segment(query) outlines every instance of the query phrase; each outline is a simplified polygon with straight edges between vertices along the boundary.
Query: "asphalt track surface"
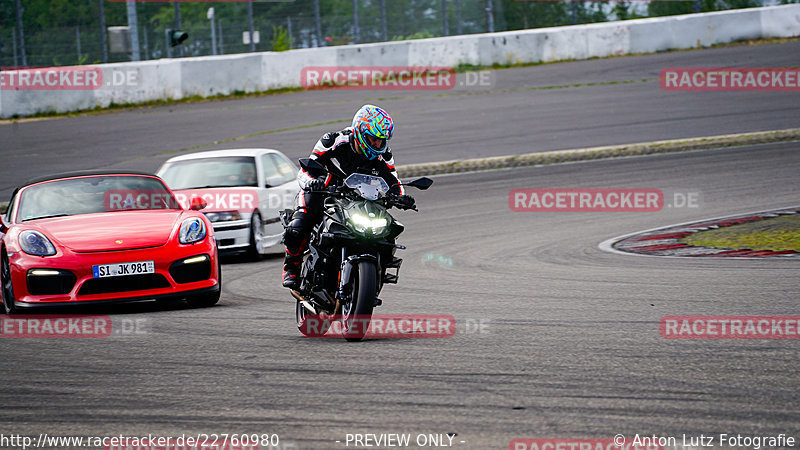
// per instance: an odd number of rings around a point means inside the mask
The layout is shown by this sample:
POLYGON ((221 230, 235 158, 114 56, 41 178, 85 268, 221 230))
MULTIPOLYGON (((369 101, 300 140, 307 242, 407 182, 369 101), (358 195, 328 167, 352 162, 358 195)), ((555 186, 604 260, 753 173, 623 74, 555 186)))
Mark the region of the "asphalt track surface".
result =
MULTIPOLYGON (((0 431, 25 435, 168 436, 203 433, 273 433, 301 448, 343 449, 347 433, 457 433, 453 446, 471 449, 507 448, 513 438, 612 438, 616 433, 666 436, 731 434, 800 436, 799 348, 796 340, 665 340, 659 333, 659 320, 666 315, 795 315, 800 294, 796 262, 642 258, 605 253, 596 246, 611 237, 663 225, 797 204, 800 142, 435 177, 431 190, 416 194, 421 212, 397 212, 407 229, 400 242, 408 246, 399 284, 385 288, 378 314, 452 314, 459 322, 455 336, 444 339, 382 339, 350 344, 336 340, 303 338, 294 327, 294 300, 279 285, 280 257, 254 262, 229 259, 223 267, 225 283, 221 304, 211 309, 190 309, 183 303, 144 303, 81 311, 112 315, 115 324, 143 318, 143 334, 88 340, 0 340, 0 431), (667 208, 655 213, 515 213, 507 205, 511 188, 646 187, 679 193, 698 192, 702 199, 698 208, 667 208), (467 333, 466 322, 484 322, 483 333, 467 333)), ((407 143, 410 162, 450 159, 460 150, 471 155, 552 149, 797 126, 796 94, 729 94, 672 100, 651 82, 530 92, 528 100, 521 93, 389 100, 386 108, 399 110, 407 132, 437 129, 435 141, 396 140, 407 143), (545 125, 524 115, 536 111, 563 138, 549 143, 545 125), (571 132, 570 121, 551 118, 555 111, 585 123, 571 132), (480 118, 508 131, 487 130, 480 118), (622 115, 609 115, 606 104, 622 115)), ((180 123, 207 134, 196 138, 200 143, 258 129, 225 118, 229 111, 281 107, 282 115, 316 115, 318 107, 339 113, 364 100, 344 100, 339 93, 303 93, 280 96, 2 126, 4 157, 7 139, 29 142, 28 153, 71 152, 68 160, 16 167, 17 175, 35 176, 43 169, 106 167, 150 168, 160 162, 152 152, 194 144, 178 139, 195 133, 167 125, 180 123), (129 151, 99 153, 106 140, 129 151), (141 131, 144 123, 161 123, 151 135, 141 131)), ((563 70, 560 80, 578 76, 571 68, 585 65, 585 77, 656 70, 652 58, 665 58, 670 65, 692 65, 687 60, 757 66, 776 65, 800 46, 789 44, 624 58, 521 69, 519 73, 563 70)), ((324 127, 233 143, 275 146, 299 157, 297 146, 315 138, 324 127)), ((4 178, 14 167, 3 164, 4 178)))

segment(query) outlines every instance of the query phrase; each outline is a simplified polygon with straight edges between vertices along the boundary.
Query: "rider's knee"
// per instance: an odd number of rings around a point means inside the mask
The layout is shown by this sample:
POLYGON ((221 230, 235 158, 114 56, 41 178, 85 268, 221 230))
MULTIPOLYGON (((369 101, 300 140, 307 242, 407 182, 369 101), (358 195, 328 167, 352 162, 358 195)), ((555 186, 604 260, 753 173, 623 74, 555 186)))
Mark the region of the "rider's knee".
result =
POLYGON ((292 219, 285 231, 284 240, 287 247, 296 247, 300 246, 310 230, 310 228, 307 223, 310 218, 305 214, 299 211, 294 214, 292 219))

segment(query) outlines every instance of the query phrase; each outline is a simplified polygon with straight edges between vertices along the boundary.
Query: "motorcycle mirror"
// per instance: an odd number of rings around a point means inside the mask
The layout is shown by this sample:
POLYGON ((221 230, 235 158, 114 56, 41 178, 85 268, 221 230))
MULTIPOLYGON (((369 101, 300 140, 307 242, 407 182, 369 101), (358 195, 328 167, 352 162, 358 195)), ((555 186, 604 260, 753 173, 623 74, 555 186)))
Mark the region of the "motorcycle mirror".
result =
POLYGON ((421 190, 425 190, 429 188, 433 183, 432 179, 425 177, 420 178, 405 184, 407 186, 411 186, 417 188, 421 190))
POLYGON ((300 166, 307 172, 313 176, 319 176, 323 175, 328 172, 325 167, 318 162, 312 159, 308 158, 299 159, 300 166))

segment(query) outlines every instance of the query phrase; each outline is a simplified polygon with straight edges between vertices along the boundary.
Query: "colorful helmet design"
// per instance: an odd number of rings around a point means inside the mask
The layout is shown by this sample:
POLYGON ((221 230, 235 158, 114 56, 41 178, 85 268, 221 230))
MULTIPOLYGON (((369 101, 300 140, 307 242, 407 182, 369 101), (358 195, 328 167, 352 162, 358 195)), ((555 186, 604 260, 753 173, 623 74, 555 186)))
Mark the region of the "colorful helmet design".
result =
POLYGON ((387 112, 380 108, 372 105, 364 105, 355 115, 353 119, 352 126, 354 131, 356 151, 359 151, 370 160, 374 159, 386 151, 388 144, 388 140, 391 139, 393 132, 393 121, 387 112))

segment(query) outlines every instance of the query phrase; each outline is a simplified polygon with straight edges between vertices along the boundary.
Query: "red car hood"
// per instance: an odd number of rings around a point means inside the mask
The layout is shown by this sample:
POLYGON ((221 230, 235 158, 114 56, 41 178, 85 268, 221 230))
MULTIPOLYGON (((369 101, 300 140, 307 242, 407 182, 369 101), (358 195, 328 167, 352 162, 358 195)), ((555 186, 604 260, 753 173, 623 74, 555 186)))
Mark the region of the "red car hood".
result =
POLYGON ((53 237, 61 244, 77 252, 88 252, 130 249, 159 246, 167 243, 177 221, 183 212, 178 210, 151 211, 133 211, 80 215, 60 218, 45 219, 31 222, 36 224, 48 235, 53 237))

